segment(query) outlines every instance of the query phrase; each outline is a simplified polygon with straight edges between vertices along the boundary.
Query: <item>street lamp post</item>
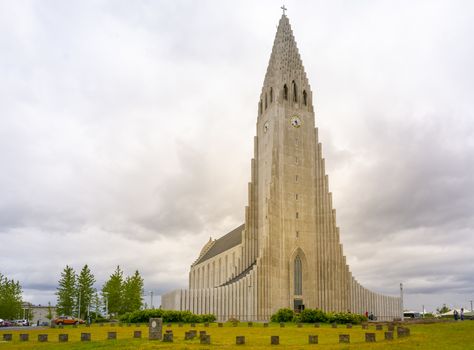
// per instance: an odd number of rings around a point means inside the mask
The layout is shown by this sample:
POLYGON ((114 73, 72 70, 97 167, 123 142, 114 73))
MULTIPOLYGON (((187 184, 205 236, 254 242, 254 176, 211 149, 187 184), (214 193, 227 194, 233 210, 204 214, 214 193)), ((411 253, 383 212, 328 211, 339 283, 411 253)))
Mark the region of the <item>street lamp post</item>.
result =
POLYGON ((153 302, 153 296, 154 292, 152 291, 150 291, 150 299, 151 309, 154 309, 153 302))
POLYGON ((401 309, 401 321, 405 320, 404 319, 403 301, 403 283, 400 283, 400 293, 401 309))
POLYGON ((105 315, 108 320, 108 292, 103 292, 103 293, 105 300, 105 315))
POLYGON ((79 291, 78 300, 78 314, 77 318, 80 319, 80 315, 81 303, 81 294, 79 291))

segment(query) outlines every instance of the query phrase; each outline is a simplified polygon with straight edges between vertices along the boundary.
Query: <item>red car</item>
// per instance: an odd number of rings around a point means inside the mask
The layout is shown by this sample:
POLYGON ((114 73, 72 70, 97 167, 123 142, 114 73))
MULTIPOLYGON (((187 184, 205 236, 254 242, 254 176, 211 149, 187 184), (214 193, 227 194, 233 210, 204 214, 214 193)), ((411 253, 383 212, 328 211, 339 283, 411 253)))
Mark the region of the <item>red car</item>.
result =
POLYGON ((59 316, 59 317, 53 320, 52 322, 53 322, 57 325, 71 325, 84 324, 85 322, 84 320, 76 318, 72 316, 59 316))

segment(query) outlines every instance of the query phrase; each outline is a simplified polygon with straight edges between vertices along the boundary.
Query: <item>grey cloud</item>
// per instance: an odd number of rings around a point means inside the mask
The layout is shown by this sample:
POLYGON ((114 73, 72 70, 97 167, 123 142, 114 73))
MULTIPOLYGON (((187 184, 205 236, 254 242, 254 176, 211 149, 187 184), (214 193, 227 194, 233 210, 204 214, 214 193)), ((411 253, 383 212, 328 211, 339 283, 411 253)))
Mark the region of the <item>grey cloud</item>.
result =
MULTIPOLYGON (((26 1, 0 4, 0 203, 0 237, 10 242, 0 246, 0 272, 21 281, 31 301, 54 301, 54 286, 66 262, 78 269, 88 262, 101 286, 116 265, 143 271, 147 290, 165 291, 186 285, 188 267, 210 235, 218 237, 242 222, 246 203, 257 100, 281 9, 270 1, 240 3, 175 1, 167 3, 68 2, 45 5, 26 1), (17 251, 27 252, 25 265, 18 264, 17 251)), ((401 2, 395 6, 388 2, 350 4, 346 2, 321 3, 289 1, 289 16, 316 100, 316 115, 344 248, 353 272, 360 282, 379 291, 396 294, 399 282, 405 282, 407 307, 438 306, 445 302, 461 305, 472 293, 473 200, 474 129, 472 110, 474 50, 472 44, 471 2, 401 2)))

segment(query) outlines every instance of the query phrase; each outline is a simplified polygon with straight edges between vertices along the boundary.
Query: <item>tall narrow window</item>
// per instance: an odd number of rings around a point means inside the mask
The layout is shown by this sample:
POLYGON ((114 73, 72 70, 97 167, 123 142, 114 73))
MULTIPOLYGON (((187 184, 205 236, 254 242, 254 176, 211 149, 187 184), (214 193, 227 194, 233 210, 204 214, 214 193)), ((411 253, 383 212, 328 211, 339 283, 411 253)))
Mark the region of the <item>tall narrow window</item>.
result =
POLYGON ((264 99, 265 103, 265 111, 267 108, 267 94, 265 94, 265 101, 264 99))
POLYGON ((294 264, 294 294, 297 295, 302 295, 302 264, 299 255, 295 257, 294 264))
POLYGON ((306 107, 307 104, 307 94, 305 90, 303 92, 303 102, 306 107))
POLYGON ((292 81, 293 95, 293 102, 297 102, 297 89, 295 81, 292 81))
POLYGON ((271 86, 270 91, 270 103, 274 102, 273 101, 273 90, 271 86))
POLYGON ((288 88, 286 84, 285 84, 283 88, 283 96, 285 100, 288 100, 288 88))

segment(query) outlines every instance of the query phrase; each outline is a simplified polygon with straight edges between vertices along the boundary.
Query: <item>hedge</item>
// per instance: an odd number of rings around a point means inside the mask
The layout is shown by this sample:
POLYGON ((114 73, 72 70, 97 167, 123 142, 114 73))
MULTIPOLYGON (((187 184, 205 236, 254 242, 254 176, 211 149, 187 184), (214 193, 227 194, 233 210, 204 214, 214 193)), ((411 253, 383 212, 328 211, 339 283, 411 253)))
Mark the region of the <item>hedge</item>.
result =
POLYGON ((120 317, 120 321, 127 323, 141 323, 148 322, 150 318, 162 318, 163 322, 167 322, 172 323, 172 322, 195 323, 214 322, 216 319, 215 315, 211 314, 207 314, 199 315, 194 314, 189 311, 180 311, 157 309, 148 309, 146 310, 140 310, 125 314, 120 317))

